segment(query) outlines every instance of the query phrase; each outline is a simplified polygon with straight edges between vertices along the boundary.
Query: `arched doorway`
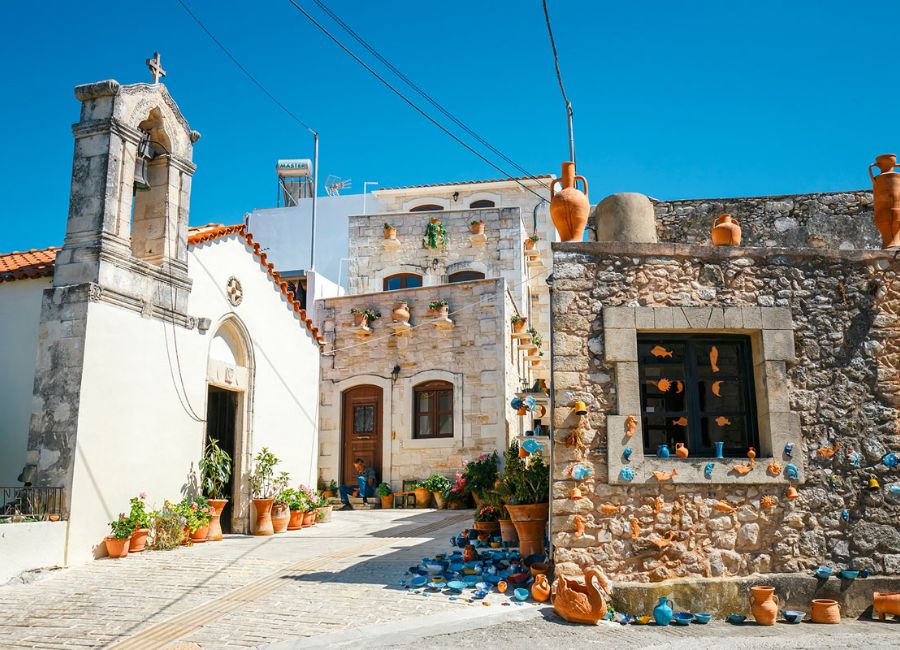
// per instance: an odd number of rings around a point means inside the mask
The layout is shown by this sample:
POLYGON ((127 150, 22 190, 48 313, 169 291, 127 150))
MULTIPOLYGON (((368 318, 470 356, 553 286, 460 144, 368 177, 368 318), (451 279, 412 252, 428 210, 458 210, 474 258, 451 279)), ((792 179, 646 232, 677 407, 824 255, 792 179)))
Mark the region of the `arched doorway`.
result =
POLYGON ((356 485, 356 477, 353 465, 356 458, 361 458, 366 465, 374 468, 379 481, 383 480, 382 467, 382 432, 383 392, 379 386, 363 385, 346 390, 342 395, 342 413, 341 474, 340 479, 342 485, 356 485))
POLYGON ((250 496, 246 478, 248 474, 251 451, 250 426, 252 419, 250 411, 253 368, 252 350, 246 330, 242 322, 232 315, 220 324, 210 343, 207 373, 207 421, 204 448, 211 438, 232 457, 232 473, 224 494, 230 500, 223 510, 221 521, 223 532, 248 533, 250 496))

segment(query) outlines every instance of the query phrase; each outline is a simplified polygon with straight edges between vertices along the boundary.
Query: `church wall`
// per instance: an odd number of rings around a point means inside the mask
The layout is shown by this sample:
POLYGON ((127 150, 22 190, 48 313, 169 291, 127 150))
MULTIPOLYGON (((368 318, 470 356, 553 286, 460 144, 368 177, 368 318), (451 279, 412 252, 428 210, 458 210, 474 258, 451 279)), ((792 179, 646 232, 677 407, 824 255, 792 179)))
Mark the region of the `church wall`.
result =
POLYGON ((34 379, 42 296, 43 291, 50 283, 50 278, 42 278, 0 283, 0 388, 0 471, 0 486, 18 486, 17 478, 25 465, 28 436, 31 416, 31 401, 34 379))

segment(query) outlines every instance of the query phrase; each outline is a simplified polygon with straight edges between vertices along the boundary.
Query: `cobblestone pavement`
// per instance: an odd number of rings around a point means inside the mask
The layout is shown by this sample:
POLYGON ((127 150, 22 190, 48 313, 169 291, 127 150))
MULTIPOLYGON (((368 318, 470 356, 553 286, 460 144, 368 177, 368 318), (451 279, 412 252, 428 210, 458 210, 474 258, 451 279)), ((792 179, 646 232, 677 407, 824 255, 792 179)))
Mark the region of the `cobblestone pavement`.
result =
POLYGON ((203 544, 166 551, 133 554, 122 560, 105 559, 48 574, 47 578, 31 583, 0 587, 0 648, 70 648, 74 647, 167 648, 177 641, 197 643, 205 650, 238 647, 254 647, 283 639, 294 639, 352 627, 413 618, 459 608, 466 603, 409 595, 398 585, 404 570, 421 558, 448 549, 448 538, 471 520, 472 511, 385 510, 335 513, 331 523, 266 538, 227 536, 224 542, 203 544))

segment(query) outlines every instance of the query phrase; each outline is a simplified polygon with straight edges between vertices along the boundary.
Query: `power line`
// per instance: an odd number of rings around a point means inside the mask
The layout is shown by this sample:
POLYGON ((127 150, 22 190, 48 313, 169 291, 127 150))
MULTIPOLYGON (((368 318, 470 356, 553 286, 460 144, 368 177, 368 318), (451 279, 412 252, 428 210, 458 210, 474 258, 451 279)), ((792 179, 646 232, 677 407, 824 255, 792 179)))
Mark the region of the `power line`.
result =
POLYGON ((570 156, 572 162, 576 163, 573 129, 573 112, 572 105, 567 96, 562 79, 559 64, 559 60, 551 25, 547 4, 546 0, 542 0, 544 15, 554 60, 556 74, 561 92, 566 108, 568 124, 570 156))
MULTIPOLYGON (((313 0, 320 8, 367 50, 411 88, 449 119, 484 146, 526 176, 535 176, 511 159, 470 128, 410 79, 383 56, 326 5, 320 0, 313 0)), ((537 181, 547 190, 547 185, 541 181, 537 181)))
POLYGON ((303 121, 291 111, 282 103, 238 61, 234 55, 222 44, 182 0, 176 0, 207 35, 250 80, 271 100, 283 111, 295 121, 309 131, 312 135, 317 135, 316 131, 303 121))
MULTIPOLYGON (((388 88, 410 106, 438 128, 472 153, 505 176, 512 179, 513 175, 503 169, 480 153, 432 117, 395 87, 332 34, 320 23, 294 0, 287 0, 324 34, 388 88)), ((514 179, 516 183, 542 200, 547 199, 517 179, 514 179)))

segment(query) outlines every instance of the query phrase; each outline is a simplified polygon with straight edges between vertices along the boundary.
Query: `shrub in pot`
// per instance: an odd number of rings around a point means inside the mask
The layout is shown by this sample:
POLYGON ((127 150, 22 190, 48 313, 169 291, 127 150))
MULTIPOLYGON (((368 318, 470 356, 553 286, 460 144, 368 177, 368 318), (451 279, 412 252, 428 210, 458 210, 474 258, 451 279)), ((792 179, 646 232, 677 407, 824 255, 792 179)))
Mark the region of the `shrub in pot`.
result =
POLYGON ((185 530, 187 523, 187 519, 182 513, 179 507, 166 500, 160 510, 153 511, 150 515, 150 525, 151 529, 150 548, 154 550, 168 550, 178 547, 185 538, 185 530))
POLYGON ((376 491, 381 500, 381 505, 382 509, 389 509, 393 507, 393 495, 392 490, 389 484, 382 482, 376 489, 376 491))
POLYGON ((278 484, 275 497, 273 499, 273 504, 271 513, 274 533, 277 534, 284 533, 287 529, 290 518, 290 510, 286 500, 282 497, 282 493, 286 490, 290 478, 288 472, 282 472, 277 479, 278 484))
POLYGON ((302 507, 302 501, 298 491, 291 488, 286 488, 282 490, 280 497, 287 506, 289 510, 289 519, 287 527, 288 531, 298 530, 302 528, 303 517, 304 513, 302 507))
POLYGON ((213 510, 203 496, 198 495, 192 498, 186 498, 181 502, 180 507, 186 518, 186 526, 189 533, 191 542, 198 543, 202 543, 206 541, 209 531, 209 526, 213 516, 213 510))
POLYGON ((128 518, 133 530, 129 546, 129 552, 134 553, 143 551, 145 549, 150 530, 150 516, 145 507, 146 492, 141 492, 138 497, 132 497, 130 500, 131 509, 128 518))
POLYGON ((474 520, 474 526, 476 530, 494 535, 500 533, 500 526, 499 522, 500 514, 500 508, 490 504, 485 504, 476 512, 474 520))
POLYGON ((199 466, 201 477, 201 489, 213 511, 208 537, 208 541, 221 541, 223 537, 220 518, 229 498, 225 493, 232 470, 232 459, 229 454, 218 446, 217 438, 210 438, 199 466))
POLYGON ((475 219, 470 222, 471 233, 476 235, 480 234, 484 234, 485 230, 485 222, 481 219, 475 219))
POLYGON ((301 502, 301 507, 304 513, 303 520, 303 526, 306 527, 315 525, 317 518, 317 509, 319 505, 319 496, 312 490, 304 485, 300 485, 297 490, 300 496, 301 502))
POLYGON ((326 523, 331 521, 331 519, 333 508, 328 499, 325 498, 324 495, 318 494, 318 499, 316 511, 316 523, 326 523))
POLYGON ((256 523, 253 535, 273 535, 274 531, 271 516, 271 511, 278 486, 275 476, 275 468, 281 461, 266 447, 262 447, 254 459, 254 467, 250 477, 250 482, 253 505, 256 513, 256 523))
POLYGON ((466 463, 463 470, 463 474, 466 484, 476 503, 476 507, 481 507, 488 492, 494 489, 498 476, 498 456, 495 451, 490 454, 483 454, 473 460, 466 463))
POLYGON ((107 553, 110 558, 121 558, 127 556, 129 549, 130 541, 133 530, 131 522, 121 513, 119 518, 109 524, 111 532, 104 540, 107 553))
POLYGON ((532 454, 525 459, 519 458, 518 442, 513 442, 507 454, 507 465, 502 488, 508 496, 506 508, 515 527, 519 538, 520 552, 523 557, 543 553, 546 524, 549 516, 549 467, 540 455, 532 454))
POLYGON ((510 318, 514 334, 515 333, 521 333, 525 331, 525 327, 527 322, 527 317, 523 317, 518 315, 514 315, 510 318))
POLYGON ((450 486, 450 480, 441 474, 434 473, 419 484, 419 485, 429 491, 434 498, 437 508, 442 508, 446 507, 446 501, 443 495, 444 490, 450 486))
POLYGON ((463 509, 467 507, 468 503, 469 490, 466 480, 461 471, 457 471, 455 477, 455 481, 449 484, 442 492, 445 501, 447 505, 448 509, 463 509))
POLYGON ((414 490, 416 501, 416 509, 422 509, 427 508, 430 504, 432 496, 431 492, 428 488, 424 486, 424 481, 420 481, 415 486, 414 490))

